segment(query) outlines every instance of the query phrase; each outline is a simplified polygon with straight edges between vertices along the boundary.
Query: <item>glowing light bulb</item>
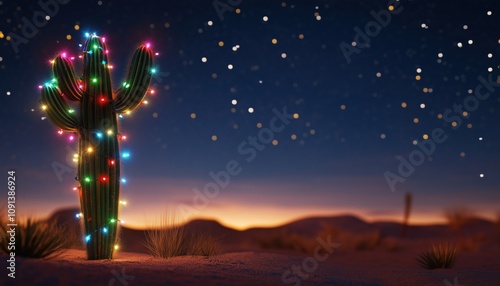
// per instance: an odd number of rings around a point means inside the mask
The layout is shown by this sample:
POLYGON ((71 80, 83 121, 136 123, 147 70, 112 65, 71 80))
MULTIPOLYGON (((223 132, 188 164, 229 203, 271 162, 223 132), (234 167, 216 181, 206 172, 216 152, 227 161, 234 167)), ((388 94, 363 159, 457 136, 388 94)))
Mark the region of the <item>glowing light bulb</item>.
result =
POLYGON ((146 43, 146 48, 150 48, 151 44, 150 43, 146 43))
POLYGON ((122 140, 126 140, 127 138, 127 136, 126 135, 122 135, 121 138, 122 140))
POLYGON ((74 113, 74 110, 73 109, 69 109, 68 111, 70 114, 74 113))
POLYGON ((92 151, 93 153, 93 148, 92 147, 88 147, 87 150, 87 152, 91 153, 92 151))
POLYGON ((155 90, 151 90, 150 93, 153 94, 155 93, 155 90))
POLYGON ((86 36, 87 38, 91 36, 90 35, 87 31, 85 34, 85 38, 86 36))
POLYGON ((64 58, 68 55, 66 53, 62 53, 61 56, 63 58, 64 58))
POLYGON ((63 133, 63 130, 59 130, 58 133, 60 135, 64 134, 63 133))
POLYGON ((108 130, 107 131, 107 135, 113 135, 113 131, 110 129, 108 130))
POLYGON ((115 160, 111 160, 113 159, 109 160, 109 165, 110 165, 114 166, 115 164, 115 160))
POLYGON ((155 74, 156 72, 156 68, 152 68, 151 71, 152 74, 155 74))
POLYGON ((47 108, 47 106, 46 105, 42 105, 42 110, 46 110, 47 108))
POLYGON ((125 201, 120 200, 119 203, 123 205, 127 205, 127 202, 125 201))
POLYGON ((93 78, 92 81, 92 83, 97 83, 97 78, 93 78))
POLYGON ((111 219, 110 221, 111 223, 115 223, 117 221, 115 219, 111 219))
POLYGON ((72 135, 70 135, 69 138, 70 141, 73 141, 74 140, 74 136, 72 135))
POLYGON ((128 152, 124 152, 122 155, 123 158, 129 158, 130 157, 130 153, 128 152))
POLYGON ((123 177, 120 181, 123 183, 126 183, 128 181, 124 178, 123 177))
POLYGON ((98 138, 102 138, 103 136, 102 132, 97 132, 96 135, 98 138))
POLYGON ((114 249, 117 250, 119 249, 119 245, 114 245, 114 249))
POLYGON ((85 182, 89 183, 90 181, 91 183, 91 178, 89 177, 85 177, 85 182))
POLYGON ((85 240, 86 242, 90 241, 91 237, 90 234, 86 236, 85 240))
POLYGON ((101 176, 100 179, 101 182, 107 182, 108 181, 108 177, 106 176, 101 176))
POLYGON ((108 231, 108 229, 104 227, 103 230, 102 228, 103 233, 107 233, 108 231))

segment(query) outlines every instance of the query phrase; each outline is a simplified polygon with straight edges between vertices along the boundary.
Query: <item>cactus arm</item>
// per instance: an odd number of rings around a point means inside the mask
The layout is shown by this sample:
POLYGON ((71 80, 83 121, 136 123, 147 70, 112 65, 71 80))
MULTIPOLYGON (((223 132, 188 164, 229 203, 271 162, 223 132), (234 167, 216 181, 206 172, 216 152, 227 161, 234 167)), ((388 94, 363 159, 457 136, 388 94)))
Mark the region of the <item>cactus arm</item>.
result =
POLYGON ((59 87, 63 94, 65 94, 69 100, 75 101, 79 101, 83 95, 84 92, 81 87, 82 83, 80 79, 75 75, 74 68, 70 60, 63 56, 58 56, 55 60, 53 66, 53 72, 57 80, 59 87))
POLYGON ((120 89, 116 92, 115 101, 115 113, 122 113, 133 110, 139 106, 147 92, 149 85, 151 81, 152 73, 151 69, 153 60, 153 55, 151 50, 146 46, 140 46, 135 52, 131 61, 128 74, 125 81, 120 89))
POLYGON ((61 93, 59 89, 54 86, 46 85, 42 88, 42 94, 41 96, 42 102, 45 106, 46 111, 49 118, 55 125, 62 129, 66 131, 73 132, 77 132, 78 121, 77 116, 72 112, 70 107, 63 98, 61 93))

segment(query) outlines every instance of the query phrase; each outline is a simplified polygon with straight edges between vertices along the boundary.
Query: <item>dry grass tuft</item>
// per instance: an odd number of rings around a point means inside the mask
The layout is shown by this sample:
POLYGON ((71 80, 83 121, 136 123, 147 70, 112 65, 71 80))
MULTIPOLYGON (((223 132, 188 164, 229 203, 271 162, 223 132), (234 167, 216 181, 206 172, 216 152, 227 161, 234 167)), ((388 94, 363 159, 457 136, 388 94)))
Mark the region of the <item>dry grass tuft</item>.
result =
POLYGON ((188 246, 184 234, 184 230, 182 226, 178 226, 175 217, 176 216, 162 215, 160 221, 160 228, 156 228, 151 230, 146 231, 146 240, 145 245, 151 255, 156 258, 166 258, 185 255, 187 254, 188 246))
POLYGON ((212 256, 217 254, 218 250, 218 240, 207 235, 188 235, 185 231, 183 226, 178 226, 175 216, 163 215, 160 222, 160 228, 153 229, 146 232, 146 240, 145 245, 151 255, 156 258, 167 258, 179 256, 192 255, 212 256))
POLYGON ((11 236, 9 227, 4 224, 0 224, 0 235, 2 238, 0 245, 0 250, 5 253, 9 253, 14 250, 17 256, 36 258, 52 258, 56 256, 64 249, 69 247, 71 243, 67 240, 65 229, 57 226, 55 223, 50 223, 40 220, 36 220, 32 218, 28 218, 25 222, 19 222, 15 228, 15 249, 12 249, 12 245, 9 246, 9 240, 11 236))
POLYGON ((433 245, 431 249, 426 251, 422 252, 417 259, 417 261, 421 267, 428 269, 451 268, 455 264, 457 256, 457 251, 456 247, 446 243, 444 244, 433 245))

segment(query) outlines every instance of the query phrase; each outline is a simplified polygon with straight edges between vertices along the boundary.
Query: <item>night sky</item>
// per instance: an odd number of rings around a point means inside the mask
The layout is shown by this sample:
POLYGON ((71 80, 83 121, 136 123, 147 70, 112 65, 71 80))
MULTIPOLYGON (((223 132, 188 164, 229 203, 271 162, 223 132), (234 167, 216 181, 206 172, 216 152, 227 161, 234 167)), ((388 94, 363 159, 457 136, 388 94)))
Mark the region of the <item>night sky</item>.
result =
POLYGON ((122 199, 128 202, 119 215, 130 227, 140 227, 155 220, 162 212, 177 211, 183 219, 196 217, 213 218, 235 228, 283 223, 307 215, 357 214, 367 219, 402 219, 404 194, 410 191, 415 199, 411 223, 442 222, 444 208, 463 204, 485 217, 493 217, 500 208, 500 86, 496 83, 500 54, 500 3, 491 0, 447 1, 260 1, 238 0, 198 1, 109 1, 45 0, 57 4, 47 15, 36 1, 4 1, 0 2, 1 170, 16 170, 18 214, 45 216, 57 208, 78 206, 73 155, 77 150, 76 141, 69 141, 69 133, 60 134, 41 109, 39 86, 52 78, 50 59, 63 52, 76 57, 75 64, 81 71, 80 56, 87 32, 106 37, 115 89, 123 81, 131 54, 137 46, 151 41, 157 71, 145 103, 131 114, 120 119, 120 132, 128 137, 120 146, 122 152, 130 152, 130 158, 122 163, 122 199), (201 193, 214 180, 210 174, 226 170, 228 162, 238 165, 239 174, 230 176, 230 181, 202 207, 192 205, 197 188, 201 193), (24 28, 27 22, 39 24, 35 31, 24 28), (57 176, 53 166, 57 166, 64 171, 57 176))

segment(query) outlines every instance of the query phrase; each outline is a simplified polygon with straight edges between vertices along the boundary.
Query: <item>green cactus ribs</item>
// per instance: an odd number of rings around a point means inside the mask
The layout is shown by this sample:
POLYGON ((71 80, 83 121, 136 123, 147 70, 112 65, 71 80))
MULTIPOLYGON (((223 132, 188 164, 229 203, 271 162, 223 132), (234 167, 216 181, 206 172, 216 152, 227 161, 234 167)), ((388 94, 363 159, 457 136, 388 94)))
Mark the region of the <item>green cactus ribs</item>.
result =
POLYGON ((84 239, 86 243, 88 259, 112 259, 116 245, 120 190, 120 169, 122 159, 129 156, 127 152, 120 153, 120 139, 124 138, 119 134, 118 115, 131 112, 141 104, 148 91, 152 75, 155 71, 153 64, 153 54, 149 44, 140 45, 135 51, 130 62, 126 79, 118 89, 113 92, 105 38, 88 34, 82 54, 79 58, 83 58, 83 77, 76 76, 72 58, 63 53, 51 61, 54 78, 42 86, 41 101, 49 119, 61 130, 76 134, 78 138, 78 159, 77 178, 81 212, 79 216, 84 227, 84 239), (72 106, 69 102, 78 102, 78 108, 72 106))

